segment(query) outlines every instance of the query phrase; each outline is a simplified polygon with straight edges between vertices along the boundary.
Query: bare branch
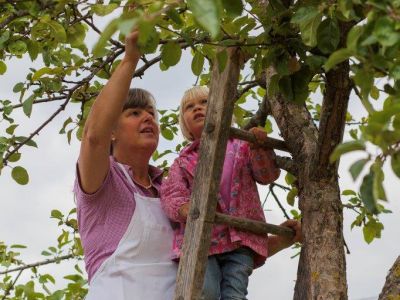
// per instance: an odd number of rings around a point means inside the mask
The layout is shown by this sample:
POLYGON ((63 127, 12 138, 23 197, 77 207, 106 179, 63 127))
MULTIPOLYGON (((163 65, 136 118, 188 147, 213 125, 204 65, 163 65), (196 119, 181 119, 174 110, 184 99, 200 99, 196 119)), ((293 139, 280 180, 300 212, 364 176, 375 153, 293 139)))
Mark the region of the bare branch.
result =
POLYGON ((12 284, 7 287, 2 298, 2 300, 5 300, 9 294, 10 292, 14 287, 19 278, 23 271, 24 270, 20 270, 18 274, 12 283, 12 284))
POLYGON ((273 187, 274 189, 275 184, 273 183, 271 183, 269 189, 272 195, 280 208, 284 215, 286 219, 290 219, 290 218, 282 204, 280 202, 276 194, 275 193, 273 187))
POLYGON ((15 268, 0 272, 0 275, 3 275, 18 271, 22 272, 23 271, 31 268, 45 265, 53 263, 57 263, 61 261, 77 257, 78 256, 76 256, 72 254, 67 254, 69 255, 66 255, 58 257, 52 259, 48 259, 43 261, 39 261, 39 262, 28 264, 15 268))

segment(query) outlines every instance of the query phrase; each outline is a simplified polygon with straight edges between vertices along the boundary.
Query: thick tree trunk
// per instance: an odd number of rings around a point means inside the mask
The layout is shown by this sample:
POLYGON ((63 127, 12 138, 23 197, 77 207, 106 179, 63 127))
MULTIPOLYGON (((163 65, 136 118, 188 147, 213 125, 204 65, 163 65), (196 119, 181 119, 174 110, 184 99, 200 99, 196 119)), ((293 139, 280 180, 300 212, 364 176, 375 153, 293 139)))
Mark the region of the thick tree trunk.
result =
POLYGON ((379 300, 395 300, 400 299, 400 256, 399 256, 390 270, 388 275, 387 275, 385 284, 379 297, 379 300))
POLYGON ((304 240, 299 263, 294 299, 304 300, 305 299, 321 299, 325 300, 334 299, 347 299, 346 267, 344 248, 344 242, 342 233, 343 227, 342 207, 340 199, 339 187, 337 181, 318 180, 318 181, 308 179, 299 174, 300 193, 299 194, 299 205, 303 216, 302 223, 302 228, 304 236, 304 240))
MULTIPOLYGON (((278 94, 277 96, 270 97, 271 111, 292 154, 294 163, 299 171, 296 175, 299 189, 299 204, 302 215, 302 228, 304 239, 300 259, 294 299, 304 300, 313 299, 328 299, 343 300, 347 299, 346 267, 344 250, 342 205, 340 199, 340 194, 336 172, 332 172, 330 168, 316 168, 320 158, 321 143, 319 139, 320 134, 305 106, 286 101, 278 94)), ((267 73, 267 83, 273 72, 271 68, 267 73)), ((335 130, 343 130, 343 125, 339 123, 335 130)))

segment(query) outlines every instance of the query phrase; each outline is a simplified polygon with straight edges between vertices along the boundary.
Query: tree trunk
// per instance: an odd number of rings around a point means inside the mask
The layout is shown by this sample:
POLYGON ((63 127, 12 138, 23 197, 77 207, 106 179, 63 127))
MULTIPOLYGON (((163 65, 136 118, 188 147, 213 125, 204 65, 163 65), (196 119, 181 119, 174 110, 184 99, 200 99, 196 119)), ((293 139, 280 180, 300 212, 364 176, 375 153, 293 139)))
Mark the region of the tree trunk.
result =
POLYGON ((379 297, 379 300, 399 300, 400 298, 400 255, 395 262, 390 270, 388 275, 387 275, 385 284, 379 297))
MULTIPOLYGON (((309 112, 304 105, 300 105, 287 101, 280 95, 270 97, 271 112, 277 123, 281 133, 289 148, 298 171, 296 175, 299 194, 299 206, 302 213, 302 230, 304 238, 303 245, 301 252, 294 298, 300 300, 317 299, 330 300, 328 299, 347 300, 346 268, 344 248, 342 207, 337 176, 337 172, 332 172, 331 168, 315 168, 320 161, 320 151, 321 147, 320 132, 316 127, 309 112)), ((267 72, 267 84, 274 72, 271 67, 267 72)), ((342 131, 344 124, 336 123, 335 130, 342 131)), ((344 105, 345 110, 348 105, 344 105)))
POLYGON ((325 300, 334 299, 342 300, 347 299, 346 266, 344 248, 344 242, 342 233, 343 227, 343 220, 339 189, 337 181, 328 181, 324 180, 314 181, 304 177, 299 173, 299 184, 301 185, 299 191, 299 205, 303 216, 302 225, 304 240, 299 263, 294 299, 304 300, 305 299, 321 299, 325 300))

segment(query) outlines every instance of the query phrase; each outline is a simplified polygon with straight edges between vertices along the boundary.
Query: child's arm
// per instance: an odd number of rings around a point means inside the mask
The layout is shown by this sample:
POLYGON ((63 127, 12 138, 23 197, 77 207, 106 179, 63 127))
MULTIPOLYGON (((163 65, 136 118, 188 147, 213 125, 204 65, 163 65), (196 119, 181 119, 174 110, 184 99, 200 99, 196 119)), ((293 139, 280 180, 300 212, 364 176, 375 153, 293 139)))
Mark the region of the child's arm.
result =
POLYGON ((186 222, 186 219, 189 208, 190 192, 188 187, 188 183, 180 167, 176 161, 170 166, 168 177, 164 179, 162 184, 161 191, 161 203, 162 207, 168 218, 175 222, 186 222))
POLYGON ((298 242, 302 242, 301 225, 300 221, 294 220, 288 220, 279 225, 283 226, 288 227, 294 230, 296 235, 292 238, 288 238, 280 236, 270 235, 268 238, 268 257, 270 257, 282 250, 291 246, 295 243, 298 242))
MULTIPOLYGON (((280 173, 280 169, 276 166, 275 157, 275 152, 271 149, 264 149, 254 144, 250 144, 250 161, 253 174, 254 178, 257 182, 262 184, 266 184, 270 183, 274 181, 279 177, 280 173)), ((250 132, 254 134, 257 140, 261 143, 268 137, 264 130, 260 128, 255 127, 250 129, 250 132)))

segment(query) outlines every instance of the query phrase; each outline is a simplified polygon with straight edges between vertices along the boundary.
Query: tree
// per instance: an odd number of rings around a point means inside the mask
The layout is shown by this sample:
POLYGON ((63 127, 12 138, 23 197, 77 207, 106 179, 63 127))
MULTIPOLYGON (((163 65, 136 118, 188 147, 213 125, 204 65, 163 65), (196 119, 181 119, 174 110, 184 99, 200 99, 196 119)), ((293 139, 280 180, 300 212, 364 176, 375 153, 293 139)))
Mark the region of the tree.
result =
MULTIPOLYGON (((82 111, 74 118, 67 118, 61 131, 69 141, 75 136, 79 139, 89 110, 105 79, 109 78, 124 50, 122 39, 135 25, 141 30, 140 43, 143 53, 143 65, 133 76, 143 76, 145 71, 157 63, 164 72, 178 63, 183 49, 190 48, 193 55, 191 69, 202 85, 210 82, 209 66, 216 63, 222 71, 226 61, 226 47, 240 47, 247 61, 238 90, 234 113, 240 127, 258 124, 270 132, 275 123, 292 156, 276 158, 279 166, 288 172, 286 178, 289 186, 288 201, 293 206, 297 197, 303 222, 304 242, 301 253, 294 299, 347 299, 347 290, 343 231, 343 206, 355 210, 358 215, 351 226, 362 226, 365 239, 368 243, 380 236, 383 226, 379 221, 379 214, 387 212, 382 203, 386 199, 382 166, 389 161, 395 174, 400 178, 400 112, 399 93, 400 1, 378 0, 299 1, 279 0, 250 0, 244 3, 240 0, 134 1, 112 0, 106 4, 86 1, 9 1, 0 7, 0 74, 7 72, 8 61, 28 54, 32 61, 43 59, 43 68, 31 70, 25 80, 15 85, 13 90, 19 100, 0 100, 0 110, 7 128, 0 138, 0 170, 6 167, 12 168, 11 176, 21 185, 29 182, 28 172, 19 163, 24 146, 36 146, 34 138, 72 103, 79 103, 82 111), (30 118, 33 105, 60 100, 61 106, 29 136, 18 136, 18 126, 13 119, 13 113, 20 108, 30 118), (348 203, 342 204, 337 172, 340 155, 356 150, 363 151, 366 156, 349 167, 354 180, 369 167, 358 191, 346 190, 341 194, 350 197, 348 203), (361 120, 353 120, 347 109, 351 93, 357 96, 369 114, 361 120), (241 106, 251 97, 259 98, 260 108, 254 118, 241 106), (98 18, 115 12, 120 14, 101 32, 96 25, 98 18), (92 52, 84 45, 88 30, 99 33, 100 37, 92 52), (350 130, 352 141, 342 141, 346 124, 357 123, 358 128, 350 130)), ((71 255, 80 257, 82 253, 73 210, 66 216, 55 209, 51 214, 65 229, 58 239, 58 247, 49 248, 50 255, 70 250, 71 255)), ((6 296, 13 292, 17 298, 45 298, 34 287, 34 280, 19 286, 11 276, 5 276, 3 288, 6 296)), ((85 293, 85 281, 78 271, 69 278, 74 282, 64 290, 50 292, 49 299, 75 298, 85 293)), ((161 132, 164 138, 172 140, 178 131, 176 110, 160 111, 161 132)), ((2 265, 9 267, 21 264, 15 257, 17 245, 12 248, 2 245, 2 265)), ((54 280, 49 274, 36 276, 40 284, 54 280)), ((170 151, 154 154, 156 160, 168 155, 170 151)))

